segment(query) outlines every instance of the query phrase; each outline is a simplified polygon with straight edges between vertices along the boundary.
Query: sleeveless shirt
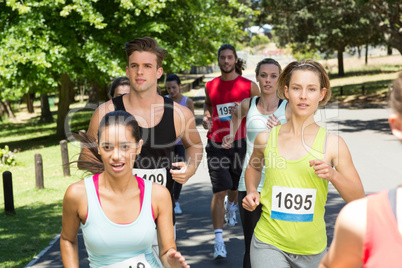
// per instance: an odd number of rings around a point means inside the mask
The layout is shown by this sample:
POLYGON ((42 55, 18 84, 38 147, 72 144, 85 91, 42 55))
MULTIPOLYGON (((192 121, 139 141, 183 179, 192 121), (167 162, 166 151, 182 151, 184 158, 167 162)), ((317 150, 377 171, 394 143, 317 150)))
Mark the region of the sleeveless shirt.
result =
POLYGON ((362 260, 364 268, 379 267, 385 267, 389 268, 402 266, 402 237, 399 231, 396 216, 396 198, 397 188, 389 191, 384 191, 371 195, 367 197, 367 222, 366 233, 364 239, 363 253, 362 260))
MULTIPOLYGON (((268 117, 273 114, 266 115, 260 113, 257 107, 257 103, 256 99, 260 97, 255 96, 250 100, 251 104, 249 110, 247 114, 246 122, 246 126, 247 134, 246 133, 247 150, 246 155, 244 161, 242 172, 239 182, 238 191, 246 191, 245 180, 245 172, 251 156, 254 146, 254 142, 257 134, 268 129, 267 124, 268 117)), ((287 122, 285 113, 287 102, 285 99, 280 104, 275 112, 273 113, 280 121, 282 125, 287 122)), ((265 166, 262 171, 261 181, 257 189, 258 192, 261 192, 264 183, 265 177, 265 166)))
MULTIPOLYGON (((136 173, 134 174, 145 179, 149 179, 155 182, 164 185, 172 193, 173 181, 169 171, 174 158, 174 150, 176 139, 176 133, 174 125, 173 100, 164 97, 164 112, 161 120, 158 124, 151 128, 146 128, 140 127, 143 144, 141 152, 137 157, 134 166, 135 169, 141 169, 145 170, 150 169, 165 169, 165 178, 159 177, 159 174, 149 174, 146 176, 136 173)), ((123 96, 119 96, 119 97, 112 99, 116 111, 121 110, 126 111, 123 101, 123 96)))
MULTIPOLYGON (((250 97, 251 87, 251 81, 239 75, 236 79, 229 81, 223 81, 220 76, 206 83, 206 90, 211 101, 213 109, 211 130, 207 133, 207 137, 210 141, 221 143, 224 136, 228 135, 230 132, 230 123, 231 115, 229 109, 230 106, 234 106, 234 102, 240 102, 244 99, 250 97)), ((235 140, 241 139, 245 138, 245 120, 244 118, 235 136, 235 140)))
POLYGON ((147 262, 153 267, 158 267, 158 265, 152 251, 152 243, 155 233, 155 223, 153 219, 151 203, 152 187, 152 182, 144 180, 145 186, 143 204, 139 216, 134 222, 127 224, 117 224, 108 219, 104 213, 98 199, 92 177, 88 177, 84 179, 88 203, 88 215, 85 224, 81 224, 84 240, 90 263, 90 267, 100 267, 114 264, 125 261, 131 258, 144 254, 147 262))
POLYGON ((325 208, 328 190, 328 181, 320 178, 316 175, 314 169, 309 165, 309 161, 315 159, 324 159, 324 147, 327 131, 320 127, 312 147, 308 153, 300 159, 296 160, 287 160, 280 156, 277 147, 278 133, 282 125, 274 127, 271 131, 268 142, 264 153, 265 161, 265 182, 261 193, 262 215, 255 228, 255 235, 262 242, 273 245, 283 251, 291 254, 310 255, 320 253, 325 250, 327 246, 326 225, 324 220, 325 208))

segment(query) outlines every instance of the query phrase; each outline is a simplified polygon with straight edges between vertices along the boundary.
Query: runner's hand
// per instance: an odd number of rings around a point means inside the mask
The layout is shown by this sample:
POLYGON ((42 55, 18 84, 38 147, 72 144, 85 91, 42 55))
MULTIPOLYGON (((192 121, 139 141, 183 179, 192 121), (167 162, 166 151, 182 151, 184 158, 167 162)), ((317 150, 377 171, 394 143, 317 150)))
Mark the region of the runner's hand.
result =
POLYGON ((212 121, 211 116, 204 116, 203 119, 202 124, 204 128, 204 129, 209 130, 212 128, 212 123, 213 125, 212 121))
POLYGON ((167 254, 167 259, 169 264, 171 268, 189 268, 190 266, 185 262, 185 258, 181 255, 181 253, 173 249, 170 249, 167 254))
POLYGON ((233 106, 228 107, 229 109, 230 114, 233 115, 233 114, 239 105, 241 103, 237 102, 234 102, 235 105, 233 106))
POLYGON ((315 174, 319 177, 326 180, 330 181, 333 179, 335 171, 332 167, 332 166, 325 162, 324 160, 320 159, 316 159, 314 160, 310 160, 309 162, 311 168, 312 166, 315 171, 315 174))
POLYGON ((276 126, 281 125, 281 123, 279 119, 273 114, 274 115, 269 116, 269 117, 267 121, 267 125, 268 129, 271 129, 276 126))
POLYGON ((255 210, 255 209, 260 203, 260 194, 256 191, 254 191, 249 193, 243 198, 242 202, 243 208, 251 212, 255 210))
POLYGON ((193 174, 192 172, 190 175, 190 170, 185 162, 174 162, 176 163, 172 163, 172 166, 178 168, 174 168, 170 169, 170 172, 173 180, 181 184, 185 184, 188 180, 193 174))
POLYGON ((234 140, 234 136, 230 134, 229 134, 225 136, 224 135, 222 142, 222 147, 226 149, 230 149, 231 148, 231 144, 234 140))

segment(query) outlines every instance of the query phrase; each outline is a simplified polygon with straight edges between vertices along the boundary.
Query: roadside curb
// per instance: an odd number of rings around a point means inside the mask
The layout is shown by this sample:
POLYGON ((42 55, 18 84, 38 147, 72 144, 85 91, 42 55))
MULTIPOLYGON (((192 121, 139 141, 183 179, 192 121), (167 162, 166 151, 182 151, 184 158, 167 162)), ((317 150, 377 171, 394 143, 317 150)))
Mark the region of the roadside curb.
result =
POLYGON ((44 249, 29 262, 25 267, 25 268, 33 266, 44 254, 46 254, 49 249, 59 240, 60 236, 60 234, 59 234, 54 237, 54 238, 45 249, 44 249))

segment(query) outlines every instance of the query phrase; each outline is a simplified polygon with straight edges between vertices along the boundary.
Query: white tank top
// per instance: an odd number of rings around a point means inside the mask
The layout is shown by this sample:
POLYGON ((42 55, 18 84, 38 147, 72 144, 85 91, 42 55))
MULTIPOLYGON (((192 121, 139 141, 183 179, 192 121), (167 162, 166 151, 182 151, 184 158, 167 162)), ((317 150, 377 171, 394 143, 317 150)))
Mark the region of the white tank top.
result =
MULTIPOLYGON (((246 155, 244 161, 243 168, 239 183, 238 190, 241 191, 246 191, 245 180, 245 174, 246 168, 249 162, 251 155, 253 151, 254 143, 257 134, 268 129, 267 124, 266 125, 268 119, 272 114, 266 115, 261 114, 258 110, 256 103, 257 95, 251 99, 251 105, 247 114, 246 125, 247 132, 246 136, 247 146, 247 150, 246 155)), ((278 118, 282 124, 287 122, 285 113, 287 102, 288 101, 284 100, 273 114, 278 118)), ((261 181, 257 189, 258 192, 261 192, 264 183, 265 177, 265 166, 262 171, 261 181)))
POLYGON ((129 266, 136 267, 159 267, 153 254, 152 247, 152 243, 155 233, 155 223, 153 219, 151 203, 152 185, 151 181, 145 180, 144 194, 142 206, 139 216, 134 222, 127 224, 117 224, 108 219, 104 213, 98 199, 92 177, 88 177, 84 179, 88 202, 88 216, 85 224, 81 224, 84 240, 90 263, 90 267, 101 267, 119 263, 129 260, 129 266))

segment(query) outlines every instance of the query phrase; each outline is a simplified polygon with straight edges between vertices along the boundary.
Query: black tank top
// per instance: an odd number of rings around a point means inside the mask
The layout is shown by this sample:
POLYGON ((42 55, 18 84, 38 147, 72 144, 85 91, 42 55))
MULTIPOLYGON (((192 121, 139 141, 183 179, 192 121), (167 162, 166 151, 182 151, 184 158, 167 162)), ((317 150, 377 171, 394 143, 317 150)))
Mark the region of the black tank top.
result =
MULTIPOLYGON (((173 104, 174 106, 173 100, 164 97, 164 112, 161 121, 155 126, 151 128, 144 128, 140 127, 141 132, 141 136, 144 141, 140 155, 136 159, 134 166, 134 168, 146 169, 165 168, 167 169, 167 177, 166 188, 172 192, 173 185, 173 181, 170 174, 171 164, 174 159, 174 150, 176 139, 176 134, 174 125, 173 104)), ((121 96, 112 99, 116 111, 121 110, 126 111, 123 101, 123 96, 121 96)))

